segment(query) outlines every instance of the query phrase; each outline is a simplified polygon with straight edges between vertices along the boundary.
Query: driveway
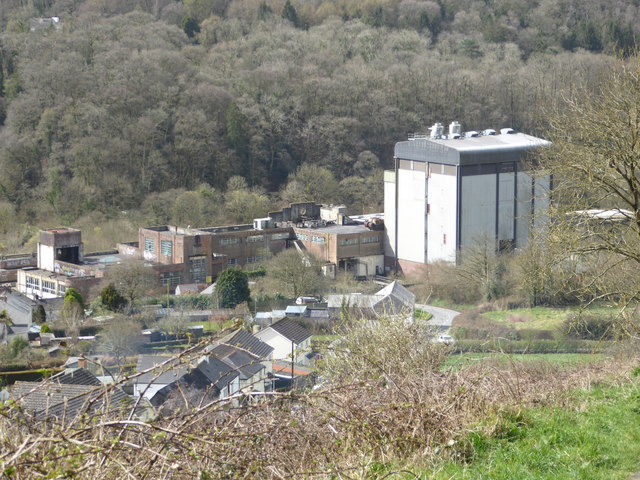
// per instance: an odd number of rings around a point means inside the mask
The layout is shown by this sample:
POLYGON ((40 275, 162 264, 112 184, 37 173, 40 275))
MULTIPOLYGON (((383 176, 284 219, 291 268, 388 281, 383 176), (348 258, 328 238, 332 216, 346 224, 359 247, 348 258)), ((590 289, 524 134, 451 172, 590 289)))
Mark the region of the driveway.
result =
POLYGON ((432 318, 428 322, 429 324, 437 327, 441 330, 446 331, 451 327, 452 321, 460 312, 444 308, 421 304, 416 304, 415 308, 428 312, 432 314, 432 318))

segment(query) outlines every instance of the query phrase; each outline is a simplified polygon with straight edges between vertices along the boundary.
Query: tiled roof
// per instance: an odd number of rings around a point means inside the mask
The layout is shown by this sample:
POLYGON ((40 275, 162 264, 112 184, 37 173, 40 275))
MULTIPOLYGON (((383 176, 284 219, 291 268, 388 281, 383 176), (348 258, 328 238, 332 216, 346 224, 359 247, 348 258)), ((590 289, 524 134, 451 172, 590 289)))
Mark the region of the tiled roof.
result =
POLYGON ((311 337, 313 335, 308 330, 289 318, 285 318, 273 324, 269 327, 294 343, 299 344, 311 337))
POLYGON ((106 387, 90 373, 83 369, 79 369, 72 372, 59 374, 44 382, 16 382, 11 388, 11 396, 26 409, 40 416, 71 419, 80 413, 89 412, 95 412, 104 408, 111 409, 126 407, 130 405, 130 397, 117 387, 106 387))
POLYGON ((148 370, 157 366, 157 368, 147 373, 140 375, 134 381, 139 384, 169 384, 178 380, 184 376, 191 367, 188 363, 168 356, 160 356, 142 355, 138 357, 137 372, 148 370))
POLYGON ((220 340, 220 344, 227 344, 236 346, 242 349, 246 350, 262 359, 268 359, 274 350, 274 348, 257 338, 255 336, 243 329, 238 329, 237 331, 233 332, 220 340))
POLYGON ((241 379, 246 379, 250 378, 265 368, 262 364, 259 357, 253 355, 237 347, 230 345, 221 344, 215 347, 211 352, 212 356, 213 356, 224 362, 235 370, 239 372, 241 379))
POLYGON ((142 371, 157 367, 157 368, 136 378, 136 383, 143 385, 151 384, 168 385, 184 379, 190 381, 189 377, 194 377, 195 383, 205 383, 212 384, 221 389, 234 379, 238 375, 234 369, 220 360, 210 356, 201 356, 195 364, 191 364, 185 361, 165 356, 139 356, 137 370, 142 371), (202 379, 197 379, 198 375, 202 375, 202 379))

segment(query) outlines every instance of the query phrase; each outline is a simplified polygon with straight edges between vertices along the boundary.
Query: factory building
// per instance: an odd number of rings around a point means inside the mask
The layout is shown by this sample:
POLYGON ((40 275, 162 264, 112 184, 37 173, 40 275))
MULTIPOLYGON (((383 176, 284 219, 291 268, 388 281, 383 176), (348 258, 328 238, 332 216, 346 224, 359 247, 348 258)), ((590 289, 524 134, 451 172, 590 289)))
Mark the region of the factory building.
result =
POLYGON ((531 152, 550 144, 547 141, 509 129, 462 132, 459 122, 452 122, 446 134, 443 125, 436 123, 427 135, 413 135, 395 146, 395 169, 384 173, 385 270, 408 273, 422 268, 425 264, 440 261, 457 262, 460 251, 482 240, 493 239, 497 250, 519 247, 525 244, 532 228, 543 222, 548 203, 551 181, 549 176, 531 175, 531 152))

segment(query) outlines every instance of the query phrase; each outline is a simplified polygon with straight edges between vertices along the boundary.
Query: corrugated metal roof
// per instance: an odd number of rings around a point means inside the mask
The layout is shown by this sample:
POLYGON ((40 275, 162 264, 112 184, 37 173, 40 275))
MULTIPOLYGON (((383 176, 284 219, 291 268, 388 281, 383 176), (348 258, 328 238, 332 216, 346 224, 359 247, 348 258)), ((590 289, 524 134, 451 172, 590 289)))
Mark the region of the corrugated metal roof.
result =
POLYGON ((423 138, 395 143, 394 155, 400 159, 456 165, 464 165, 495 162, 516 161, 527 151, 549 145, 548 141, 529 135, 521 133, 490 135, 457 139, 439 139, 423 138))

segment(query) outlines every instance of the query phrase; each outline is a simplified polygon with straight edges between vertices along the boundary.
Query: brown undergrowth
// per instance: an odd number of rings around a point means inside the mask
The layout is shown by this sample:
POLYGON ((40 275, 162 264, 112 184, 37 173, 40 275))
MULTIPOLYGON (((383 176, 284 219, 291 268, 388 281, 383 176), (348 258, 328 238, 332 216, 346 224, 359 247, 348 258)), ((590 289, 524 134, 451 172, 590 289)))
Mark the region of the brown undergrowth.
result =
POLYGON ((487 434, 499 434, 501 415, 510 416, 529 406, 553 404, 580 408, 571 392, 596 385, 626 382, 632 367, 638 365, 638 360, 630 355, 623 359, 609 359, 580 366, 573 370, 534 362, 476 366, 445 372, 430 368, 383 375, 373 369, 361 373, 359 380, 347 374, 344 382, 331 381, 331 385, 315 391, 265 394, 262 402, 242 407, 238 401, 216 401, 189 411, 151 421, 139 421, 121 414, 85 415, 65 423, 51 422, 31 417, 14 404, 5 404, 0 411, 0 468, 6 478, 158 479, 169 478, 335 478, 348 479, 375 478, 375 464, 426 465, 444 457, 466 458, 470 447, 464 440, 470 431, 481 429, 487 434))

